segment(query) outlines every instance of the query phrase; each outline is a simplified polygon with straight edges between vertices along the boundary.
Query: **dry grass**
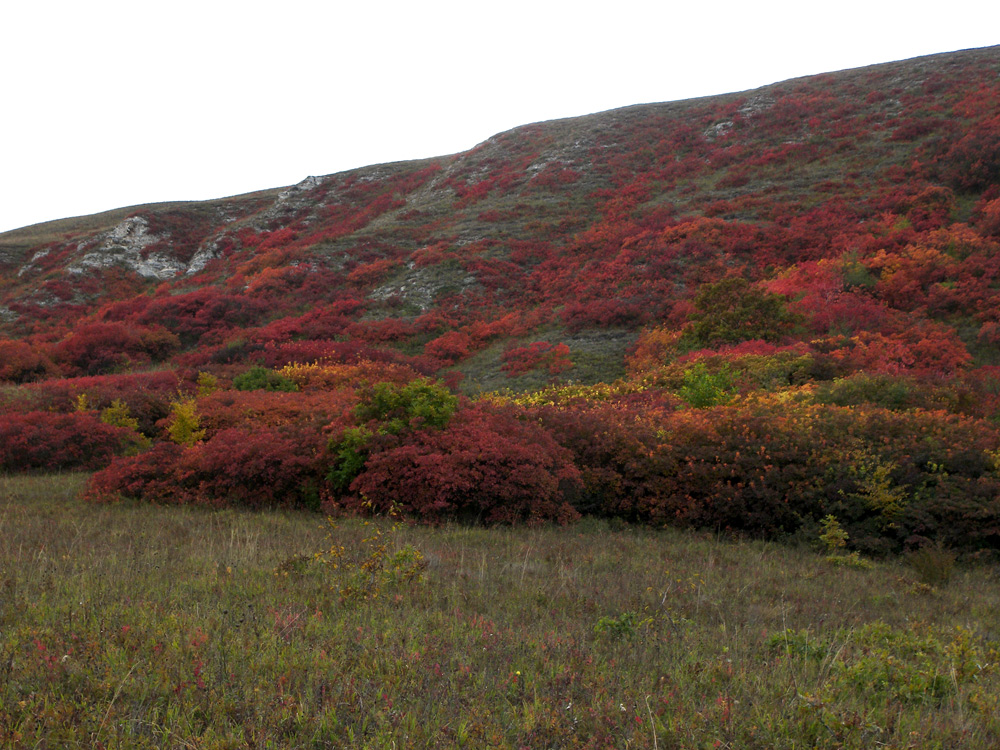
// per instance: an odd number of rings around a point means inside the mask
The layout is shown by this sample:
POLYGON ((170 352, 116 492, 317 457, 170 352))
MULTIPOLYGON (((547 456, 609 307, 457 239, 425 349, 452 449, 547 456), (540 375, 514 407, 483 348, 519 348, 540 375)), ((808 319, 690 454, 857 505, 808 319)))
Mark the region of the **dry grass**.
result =
POLYGON ((0 747, 516 747, 743 748, 992 747, 1000 743, 1000 682, 996 674, 1000 587, 995 569, 958 569, 939 590, 922 583, 903 565, 881 562, 868 571, 830 566, 817 553, 755 542, 731 542, 679 532, 619 529, 591 520, 569 528, 512 529, 381 527, 390 553, 408 544, 424 553, 424 581, 395 583, 385 576, 369 598, 341 597, 342 583, 372 556, 371 526, 345 519, 328 538, 319 516, 122 505, 88 506, 74 499, 83 479, 77 476, 0 479, 0 747), (338 570, 311 561, 310 554, 334 544, 346 548, 338 570))

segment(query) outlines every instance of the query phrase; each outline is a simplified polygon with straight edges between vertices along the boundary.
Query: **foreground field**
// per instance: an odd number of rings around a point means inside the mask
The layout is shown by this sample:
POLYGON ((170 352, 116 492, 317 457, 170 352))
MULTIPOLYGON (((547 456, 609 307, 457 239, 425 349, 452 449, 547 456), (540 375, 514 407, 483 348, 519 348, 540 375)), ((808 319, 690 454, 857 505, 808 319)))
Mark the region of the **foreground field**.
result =
POLYGON ((723 541, 687 533, 617 528, 585 521, 574 526, 525 529, 394 527, 388 522, 343 521, 329 530, 320 515, 201 511, 133 505, 86 505, 77 500, 83 476, 0 478, 0 747, 191 748, 370 747, 655 748, 980 748, 1000 746, 1000 579, 995 568, 961 569, 933 585, 920 581, 948 576, 946 560, 916 568, 893 562, 865 568, 832 565, 815 552, 761 543, 723 541))

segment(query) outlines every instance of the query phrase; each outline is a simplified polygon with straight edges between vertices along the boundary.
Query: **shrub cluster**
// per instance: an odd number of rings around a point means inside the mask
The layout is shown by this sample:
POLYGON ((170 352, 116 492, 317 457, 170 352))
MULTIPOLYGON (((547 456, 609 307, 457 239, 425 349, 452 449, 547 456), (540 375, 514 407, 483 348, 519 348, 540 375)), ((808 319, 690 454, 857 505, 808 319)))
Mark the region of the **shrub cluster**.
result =
POLYGON ((220 431, 210 438, 190 445, 180 445, 170 442, 159 442, 150 450, 137 456, 117 458, 104 470, 93 475, 88 493, 92 499, 104 500, 122 496, 162 503, 205 505, 215 507, 234 505, 251 508, 296 507, 318 507, 321 467, 318 460, 319 448, 315 435, 295 431, 270 428, 239 429, 231 428, 220 431))
POLYGON ((566 522, 579 516, 565 498, 566 490, 579 484, 579 476, 568 451, 537 425, 491 409, 471 408, 460 411, 446 429, 415 430, 404 435, 385 435, 378 439, 358 476, 352 482, 343 506, 357 510, 360 502, 366 502, 384 512, 394 505, 407 513, 433 521, 456 518, 508 523, 552 520, 566 522))
POLYGON ((175 440, 177 415, 159 422, 160 440, 144 454, 118 458, 93 478, 90 494, 96 498, 123 496, 156 501, 263 507, 325 506, 335 511, 386 512, 395 509, 430 522, 457 519, 512 523, 571 520, 586 514, 657 526, 672 525, 767 537, 816 536, 823 520, 833 516, 848 534, 852 548, 869 553, 884 553, 938 543, 967 550, 1000 548, 1000 436, 989 422, 941 410, 909 408, 911 380, 892 388, 884 378, 838 380, 820 393, 814 387, 739 395, 730 386, 740 371, 702 359, 677 366, 675 393, 652 387, 570 388, 545 398, 492 398, 470 403, 425 378, 330 387, 358 366, 295 366, 284 371, 302 392, 217 390, 184 401, 189 439, 175 440), (861 387, 869 403, 839 404, 840 397, 861 387))
POLYGON ((133 431, 105 423, 94 413, 60 413, 33 411, 0 416, 0 471, 9 472, 31 470, 58 471, 72 469, 96 469, 106 466, 116 454, 124 452, 137 436, 133 431))
POLYGON ((999 436, 989 424, 943 412, 913 411, 901 412, 875 407, 809 406, 760 399, 756 403, 640 414, 616 404, 570 408, 540 407, 530 413, 571 451, 584 485, 573 501, 578 511, 657 525, 680 525, 773 537, 813 530, 820 520, 831 513, 844 523, 855 546, 868 552, 889 552, 935 539, 956 547, 1000 549, 1000 478, 992 458, 999 436))

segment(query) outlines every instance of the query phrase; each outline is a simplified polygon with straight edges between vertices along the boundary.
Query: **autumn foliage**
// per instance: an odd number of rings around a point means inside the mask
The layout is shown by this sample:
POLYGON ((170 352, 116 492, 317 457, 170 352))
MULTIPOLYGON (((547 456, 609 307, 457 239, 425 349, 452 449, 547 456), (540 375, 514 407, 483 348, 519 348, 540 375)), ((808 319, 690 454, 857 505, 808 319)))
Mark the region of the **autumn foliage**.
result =
POLYGON ((502 369, 507 373, 508 377, 513 377, 535 369, 542 369, 552 376, 556 376, 572 367, 572 363, 569 357, 570 351, 569 347, 564 343, 554 344, 547 341, 538 341, 526 346, 516 346, 507 350, 502 357, 503 363, 502 369))
POLYGON ((486 522, 535 522, 551 520, 566 522, 579 516, 563 495, 580 480, 568 452, 545 431, 514 416, 484 409, 467 409, 459 412, 446 430, 427 429, 381 439, 353 483, 343 507, 361 509, 364 502, 384 511, 395 505, 405 512, 433 521, 456 518, 486 522))
POLYGON ((107 465, 115 455, 125 451, 130 437, 128 430, 106 424, 93 413, 59 413, 34 411, 0 416, 0 469, 6 472, 43 470, 56 471, 75 469, 96 469, 107 465))
POLYGON ((998 423, 1000 419, 1000 67, 995 49, 785 82, 757 92, 641 107, 515 129, 462 154, 431 161, 384 165, 308 180, 281 193, 139 209, 158 242, 149 250, 187 267, 168 280, 147 278, 117 266, 80 273, 79 258, 104 247, 108 234, 88 227, 0 246, 0 257, 21 264, 0 278, 0 436, 4 470, 91 468, 91 497, 259 507, 323 507, 340 512, 402 511, 427 521, 566 522, 582 514, 769 537, 808 538, 832 515, 858 549, 889 552, 934 543, 997 555, 998 423))

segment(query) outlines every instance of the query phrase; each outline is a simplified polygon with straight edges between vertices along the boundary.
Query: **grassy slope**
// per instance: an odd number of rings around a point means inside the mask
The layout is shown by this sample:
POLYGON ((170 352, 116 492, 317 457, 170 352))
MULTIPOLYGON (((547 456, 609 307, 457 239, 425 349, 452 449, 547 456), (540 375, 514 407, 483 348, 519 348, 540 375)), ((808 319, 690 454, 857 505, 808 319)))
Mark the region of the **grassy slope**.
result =
MULTIPOLYGON (((937 590, 919 584, 912 570, 891 563, 864 570, 832 567, 815 553, 760 543, 725 542, 695 535, 593 526, 531 529, 407 528, 384 536, 392 549, 409 542, 429 561, 423 583, 382 587, 376 599, 342 601, 338 591, 347 574, 299 558, 328 546, 319 516, 220 512, 133 506, 85 506, 75 499, 83 477, 0 478, 0 747, 627 747, 635 748, 988 747, 1000 744, 1000 680, 996 673, 1000 590, 995 570, 963 570, 937 590)), ((350 562, 374 527, 351 521, 332 532, 350 562)))

